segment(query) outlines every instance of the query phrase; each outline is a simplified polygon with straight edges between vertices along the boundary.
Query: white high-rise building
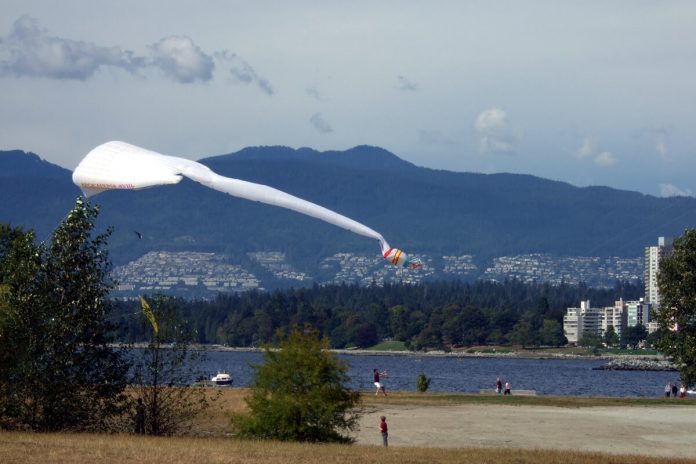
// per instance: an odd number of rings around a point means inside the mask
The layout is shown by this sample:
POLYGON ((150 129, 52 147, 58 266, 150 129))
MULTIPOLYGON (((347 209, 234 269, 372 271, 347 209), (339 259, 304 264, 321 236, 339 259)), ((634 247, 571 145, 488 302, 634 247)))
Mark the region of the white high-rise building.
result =
POLYGON ((627 310, 627 326, 635 326, 639 324, 647 327, 649 322, 651 321, 651 304, 646 302, 643 297, 636 301, 629 301, 625 302, 627 310))
POLYGON ((651 304, 654 310, 658 310, 660 303, 658 284, 657 278, 659 270, 659 264, 662 257, 671 253, 673 240, 671 237, 658 237, 658 246, 650 246, 645 248, 645 270, 644 274, 645 290, 645 302, 651 304))
POLYGON ((596 333, 601 336, 604 336, 609 326, 613 327, 615 332, 620 339, 627 322, 627 316, 626 305, 623 300, 615 301, 614 307, 607 307, 603 308, 603 316, 601 322, 601 332, 596 333))
POLYGON ((584 332, 589 332, 600 335, 602 327, 602 321, 604 318, 604 310, 599 308, 591 308, 589 300, 580 302, 580 308, 567 308, 566 316, 564 314, 563 326, 565 335, 569 343, 576 343, 581 339, 584 332))

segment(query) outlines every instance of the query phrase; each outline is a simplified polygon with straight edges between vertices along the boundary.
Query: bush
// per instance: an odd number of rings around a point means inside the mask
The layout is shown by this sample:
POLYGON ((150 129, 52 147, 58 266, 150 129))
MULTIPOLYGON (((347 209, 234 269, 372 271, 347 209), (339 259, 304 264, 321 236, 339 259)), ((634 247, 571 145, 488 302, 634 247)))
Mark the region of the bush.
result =
POLYGON ((266 347, 263 365, 254 365, 254 376, 251 395, 245 400, 251 412, 248 416, 237 415, 233 419, 233 428, 241 437, 316 442, 347 442, 351 439, 340 432, 351 431, 357 427, 359 415, 355 409, 359 402, 359 393, 351 390, 346 386, 348 366, 328 350, 329 343, 327 338, 320 338, 318 332, 307 327, 302 331, 296 326, 288 336, 279 333, 279 351, 266 347))
POLYGON ((427 377, 424 373, 420 373, 418 377, 417 376, 416 385, 417 391, 423 393, 427 391, 431 382, 431 379, 427 377))

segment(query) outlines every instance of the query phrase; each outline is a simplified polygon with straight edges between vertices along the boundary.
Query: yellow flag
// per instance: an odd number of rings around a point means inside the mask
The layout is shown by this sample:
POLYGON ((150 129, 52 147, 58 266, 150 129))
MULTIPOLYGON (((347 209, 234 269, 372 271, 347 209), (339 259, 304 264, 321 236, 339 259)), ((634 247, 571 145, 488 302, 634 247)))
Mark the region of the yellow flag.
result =
POLYGON ((142 311, 150 322, 153 328, 155 334, 158 334, 158 325, 155 316, 150 307, 147 301, 140 295, 140 299, 141 307, 142 311))

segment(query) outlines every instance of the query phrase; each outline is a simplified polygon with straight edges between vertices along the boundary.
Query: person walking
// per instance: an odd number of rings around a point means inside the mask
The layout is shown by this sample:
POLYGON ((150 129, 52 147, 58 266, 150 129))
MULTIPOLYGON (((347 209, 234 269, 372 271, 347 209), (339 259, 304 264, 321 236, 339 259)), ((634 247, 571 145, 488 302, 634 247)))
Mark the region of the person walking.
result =
POLYGON ((671 393, 672 387, 672 383, 670 382, 665 386, 664 391, 664 396, 667 398, 669 398, 671 393))
POLYGON ((385 416, 381 416, 380 419, 379 429, 382 437, 384 447, 388 447, 388 427, 385 416))
POLYGON ((376 387, 376 391, 375 395, 378 395, 381 390, 385 397, 387 396, 386 392, 385 387, 381 381, 381 376, 386 378, 387 374, 387 371, 379 372, 377 368, 373 369, 373 380, 374 384, 376 387))
POLYGON ((501 394, 502 392, 502 382, 500 378, 501 377, 497 377, 496 384, 496 392, 497 394, 501 394))
POLYGON ((138 398, 135 408, 136 409, 135 424, 135 434, 145 434, 145 407, 141 398, 138 398))
POLYGON ((509 382, 506 382, 505 384, 504 395, 511 395, 511 386, 509 382))
POLYGON ((678 393, 678 387, 676 382, 672 384, 672 397, 676 398, 678 393))

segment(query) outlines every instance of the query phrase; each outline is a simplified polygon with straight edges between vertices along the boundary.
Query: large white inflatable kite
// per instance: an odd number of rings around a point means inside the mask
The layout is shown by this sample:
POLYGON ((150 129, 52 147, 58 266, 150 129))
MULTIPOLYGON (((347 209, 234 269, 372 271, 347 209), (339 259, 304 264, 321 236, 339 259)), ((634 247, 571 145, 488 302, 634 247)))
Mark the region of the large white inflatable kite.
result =
POLYGON ((86 198, 109 189, 122 189, 135 190, 159 185, 174 184, 180 182, 183 176, 211 188, 233 196, 289 209, 327 222, 364 236, 378 240, 383 257, 396 266, 421 267, 421 262, 409 259, 407 254, 396 248, 391 248, 381 234, 358 222, 328 209, 268 186, 221 176, 202 164, 187 159, 165 155, 123 142, 113 141, 101 145, 90 151, 73 172, 73 181, 83 192, 86 198))

